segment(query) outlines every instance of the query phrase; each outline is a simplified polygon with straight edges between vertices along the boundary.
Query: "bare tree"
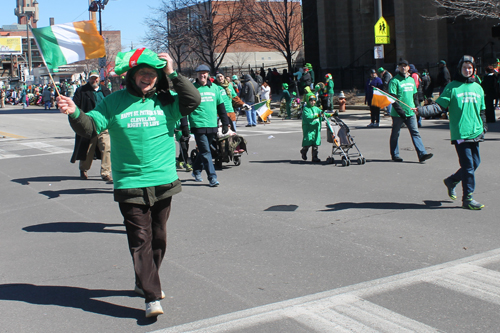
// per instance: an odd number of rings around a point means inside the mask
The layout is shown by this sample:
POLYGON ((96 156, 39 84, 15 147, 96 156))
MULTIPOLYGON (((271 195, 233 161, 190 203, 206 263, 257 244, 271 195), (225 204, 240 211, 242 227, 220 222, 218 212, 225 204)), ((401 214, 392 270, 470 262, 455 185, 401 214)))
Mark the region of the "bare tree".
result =
POLYGON ((425 18, 431 19, 454 18, 461 16, 465 17, 467 19, 478 19, 489 18, 500 19, 500 0, 431 0, 434 6, 445 9, 444 13, 425 18))
POLYGON ((249 24, 251 33, 249 38, 245 41, 249 43, 280 52, 286 60, 288 67, 288 71, 292 72, 292 60, 295 54, 303 48, 302 33, 301 9, 299 0, 276 0, 274 1, 266 0, 254 2, 251 8, 249 9, 248 14, 251 19, 249 24))
POLYGON ((241 40, 246 30, 246 18, 245 14, 247 11, 249 0, 232 1, 216 0, 210 0, 202 2, 192 2, 196 0, 185 0, 190 2, 186 3, 191 23, 189 27, 190 31, 196 42, 192 52, 196 53, 200 60, 208 64, 214 72, 217 70, 222 62, 230 46, 241 40))
POLYGON ((182 8, 185 3, 178 0, 162 0, 160 6, 156 8, 152 8, 155 14, 151 17, 147 18, 144 23, 149 29, 146 34, 144 40, 150 48, 156 52, 167 51, 175 62, 179 71, 183 62, 187 60, 191 54, 194 41, 189 31, 189 18, 186 14, 186 9, 182 8))
POLYGON ((241 73, 243 68, 248 61, 250 54, 249 52, 244 52, 238 51, 231 54, 230 58, 235 65, 236 65, 236 69, 237 73, 241 73))

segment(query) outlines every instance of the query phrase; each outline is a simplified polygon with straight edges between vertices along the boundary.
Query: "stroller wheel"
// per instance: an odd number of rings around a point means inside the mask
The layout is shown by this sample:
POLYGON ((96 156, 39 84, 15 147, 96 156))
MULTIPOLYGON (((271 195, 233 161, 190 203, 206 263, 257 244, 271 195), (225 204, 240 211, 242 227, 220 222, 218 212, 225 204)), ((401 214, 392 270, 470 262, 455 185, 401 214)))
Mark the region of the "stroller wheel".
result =
POLYGON ((342 161, 342 166, 348 166, 350 165, 350 161, 347 159, 343 158, 342 161))
POLYGON ((366 162, 366 160, 363 156, 362 158, 362 164, 365 164, 366 162))
POLYGON ((363 159, 362 158, 358 158, 357 160, 357 164, 360 165, 364 164, 363 163, 363 159))
POLYGON ((236 156, 235 156, 233 161, 235 166, 239 166, 241 163, 240 157, 236 156))
POLYGON ((196 161, 197 154, 197 152, 198 154, 197 149, 193 149, 191 152, 190 157, 192 162, 194 163, 195 159, 196 161))

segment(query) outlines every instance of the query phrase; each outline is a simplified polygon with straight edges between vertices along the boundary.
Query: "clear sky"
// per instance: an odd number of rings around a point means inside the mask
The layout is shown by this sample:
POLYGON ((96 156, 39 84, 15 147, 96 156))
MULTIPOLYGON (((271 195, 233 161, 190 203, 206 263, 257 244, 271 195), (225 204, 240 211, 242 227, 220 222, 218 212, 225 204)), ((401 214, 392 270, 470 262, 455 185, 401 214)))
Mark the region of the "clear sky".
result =
MULTIPOLYGON (((144 22, 148 17, 153 16, 154 12, 150 7, 157 7, 160 0, 110 0, 102 12, 102 24, 103 30, 120 30, 122 43, 124 50, 130 50, 131 42, 135 48, 146 45, 141 41, 145 35, 147 28, 144 22)), ((49 18, 53 17, 56 24, 85 20, 89 20, 88 4, 88 0, 37 0, 39 4, 39 20, 36 25, 40 27, 49 26, 49 18)), ((17 18, 14 14, 14 10, 16 6, 16 0, 2 0, 2 8, 0 11, 0 25, 8 25, 17 23, 17 18)), ((98 21, 97 28, 99 28, 98 21)))

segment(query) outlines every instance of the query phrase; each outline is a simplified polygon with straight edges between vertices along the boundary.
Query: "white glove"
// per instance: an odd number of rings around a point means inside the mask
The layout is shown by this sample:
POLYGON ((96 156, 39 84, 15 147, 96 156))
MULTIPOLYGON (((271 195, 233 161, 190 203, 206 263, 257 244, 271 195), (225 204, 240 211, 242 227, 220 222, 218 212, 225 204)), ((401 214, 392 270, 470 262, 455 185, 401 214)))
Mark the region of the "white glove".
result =
POLYGON ((250 110, 251 108, 248 104, 244 104, 242 107, 243 110, 250 110))

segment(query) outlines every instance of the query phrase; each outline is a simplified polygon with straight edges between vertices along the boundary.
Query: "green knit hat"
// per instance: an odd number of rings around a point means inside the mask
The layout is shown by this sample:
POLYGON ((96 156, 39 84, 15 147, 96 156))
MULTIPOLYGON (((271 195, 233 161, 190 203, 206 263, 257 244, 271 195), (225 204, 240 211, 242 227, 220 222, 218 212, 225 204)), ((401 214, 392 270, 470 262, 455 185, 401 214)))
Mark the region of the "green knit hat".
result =
POLYGON ((158 55, 154 52, 148 49, 144 48, 139 48, 141 49, 132 50, 128 52, 119 52, 116 57, 115 62, 115 73, 120 75, 141 64, 147 65, 157 70, 162 68, 166 66, 167 62, 165 60, 158 58, 158 55))

